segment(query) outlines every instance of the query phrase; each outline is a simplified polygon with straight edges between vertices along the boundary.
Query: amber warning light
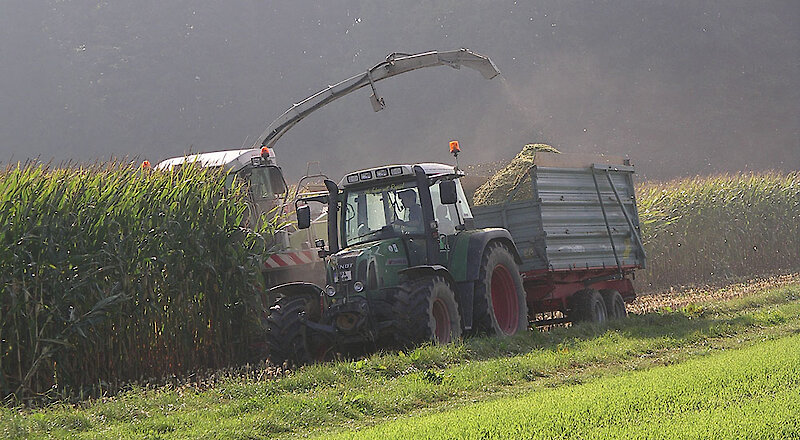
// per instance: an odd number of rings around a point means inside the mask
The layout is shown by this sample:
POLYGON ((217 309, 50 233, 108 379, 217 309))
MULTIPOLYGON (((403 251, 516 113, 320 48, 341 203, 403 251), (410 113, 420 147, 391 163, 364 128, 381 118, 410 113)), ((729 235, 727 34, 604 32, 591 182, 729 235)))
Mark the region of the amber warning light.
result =
POLYGON ((269 148, 265 146, 261 148, 261 156, 264 157, 269 157, 270 152, 269 148))
POLYGON ((449 144, 450 152, 455 156, 457 156, 460 151, 459 142, 456 140, 451 140, 449 144))

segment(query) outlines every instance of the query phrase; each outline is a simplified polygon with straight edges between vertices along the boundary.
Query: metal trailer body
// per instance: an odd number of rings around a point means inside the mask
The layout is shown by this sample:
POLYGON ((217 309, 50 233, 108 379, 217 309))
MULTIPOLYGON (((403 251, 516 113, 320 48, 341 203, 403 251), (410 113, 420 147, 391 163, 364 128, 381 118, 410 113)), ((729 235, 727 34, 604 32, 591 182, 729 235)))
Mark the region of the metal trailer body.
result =
MULTIPOLYGON (((641 240, 639 220, 632 177, 634 169, 628 160, 598 156, 537 153, 534 165, 525 174, 503 204, 472 207, 475 224, 478 228, 497 227, 506 229, 510 232, 521 258, 520 270, 527 299, 529 314, 532 318, 541 313, 569 310, 569 297, 584 288, 617 290, 628 303, 636 297, 631 281, 635 269, 645 267, 645 255, 641 240)), ((551 324, 553 320, 547 320, 542 324, 551 324)))

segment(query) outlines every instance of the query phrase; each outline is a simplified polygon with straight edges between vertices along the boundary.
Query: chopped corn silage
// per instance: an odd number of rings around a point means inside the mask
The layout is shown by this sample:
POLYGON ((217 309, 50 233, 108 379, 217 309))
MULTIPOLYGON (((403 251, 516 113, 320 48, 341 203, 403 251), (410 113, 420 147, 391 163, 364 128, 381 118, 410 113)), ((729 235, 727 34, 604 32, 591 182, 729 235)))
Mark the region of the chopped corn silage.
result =
MULTIPOLYGON (((491 177, 476 190, 473 197, 473 204, 477 206, 484 205, 491 205, 503 203, 509 196, 513 190, 525 176, 530 167, 534 165, 537 152, 554 153, 560 153, 556 148, 546 144, 527 144, 524 147, 509 164, 491 177)), ((527 191, 527 197, 530 197, 530 188, 526 187, 520 189, 517 197, 522 198, 526 197, 525 191, 527 191)))

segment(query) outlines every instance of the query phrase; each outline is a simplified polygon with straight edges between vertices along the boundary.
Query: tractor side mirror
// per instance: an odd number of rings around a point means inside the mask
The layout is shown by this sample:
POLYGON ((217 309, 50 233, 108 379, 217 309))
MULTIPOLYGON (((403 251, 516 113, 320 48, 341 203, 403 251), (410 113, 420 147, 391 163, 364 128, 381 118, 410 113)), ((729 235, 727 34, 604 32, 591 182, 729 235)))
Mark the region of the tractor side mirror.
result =
POLYGON ((305 205, 296 208, 296 213, 297 219, 298 229, 308 229, 311 224, 311 214, 309 205, 305 205))
POLYGON ((449 205, 456 204, 458 200, 457 193, 456 184, 455 180, 447 180, 439 183, 440 200, 441 204, 445 205, 449 205))

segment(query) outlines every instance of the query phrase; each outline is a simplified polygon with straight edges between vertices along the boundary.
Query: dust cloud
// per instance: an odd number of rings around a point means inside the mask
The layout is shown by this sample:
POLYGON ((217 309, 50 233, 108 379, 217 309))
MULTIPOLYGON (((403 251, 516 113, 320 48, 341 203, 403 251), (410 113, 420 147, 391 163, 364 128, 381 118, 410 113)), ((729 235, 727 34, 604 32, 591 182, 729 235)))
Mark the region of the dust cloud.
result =
POLYGON ((503 77, 487 81, 470 69, 435 68, 408 74, 377 84, 388 108, 373 114, 366 89, 333 103, 300 123, 276 145, 278 160, 293 181, 304 173, 307 161, 321 161, 324 172, 336 180, 348 170, 391 162, 452 161, 446 146, 451 138, 463 144, 462 165, 508 160, 527 143, 546 142, 566 152, 593 152, 629 156, 644 177, 654 179, 732 171, 800 169, 800 3, 786 0, 703 2, 686 0, 642 2, 631 0, 568 2, 397 1, 382 5, 361 0, 280 3, 191 1, 79 2, 5 0, 0 16, 0 163, 34 157, 57 160, 93 161, 111 157, 137 156, 153 162, 182 153, 236 148, 251 140, 288 107, 325 86, 364 71, 391 53, 468 48, 493 58, 503 77))

